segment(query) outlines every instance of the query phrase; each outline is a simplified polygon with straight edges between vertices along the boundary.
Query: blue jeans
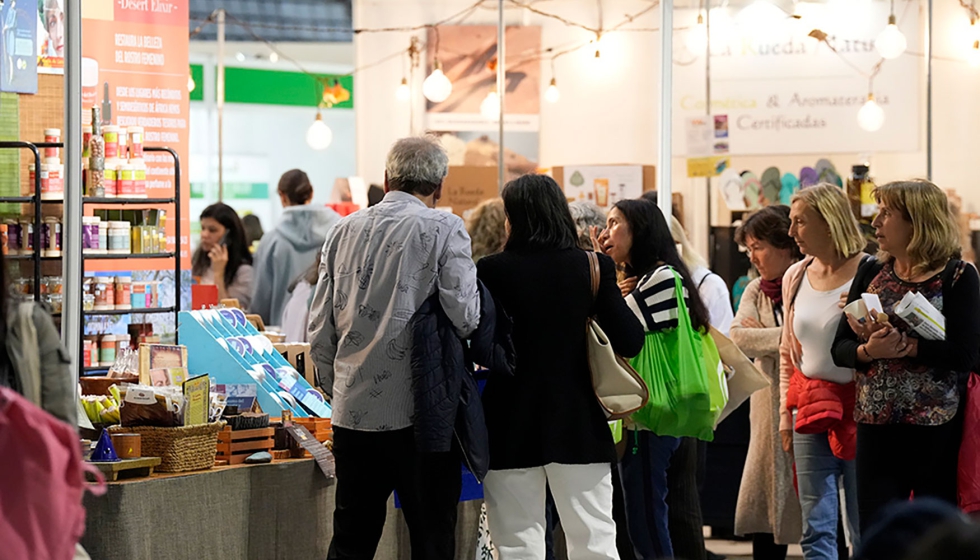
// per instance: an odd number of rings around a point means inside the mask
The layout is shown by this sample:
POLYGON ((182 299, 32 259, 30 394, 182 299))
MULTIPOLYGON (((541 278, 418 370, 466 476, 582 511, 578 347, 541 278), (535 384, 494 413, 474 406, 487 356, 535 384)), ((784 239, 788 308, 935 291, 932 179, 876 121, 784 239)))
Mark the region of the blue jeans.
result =
POLYGON ((856 546, 859 539, 859 526, 855 461, 845 461, 833 456, 827 434, 804 434, 794 433, 794 450, 803 523, 803 537, 801 543, 805 560, 838 560, 838 512, 844 510, 846 532, 850 535, 852 544, 856 546), (839 488, 844 491, 845 507, 840 509, 839 498, 839 488))
POLYGON ((654 560, 674 557, 668 526, 667 487, 667 471, 670 461, 680 442, 679 438, 662 436, 643 430, 628 431, 628 443, 626 452, 620 464, 620 469, 625 497, 626 516, 632 543, 639 560, 654 560))

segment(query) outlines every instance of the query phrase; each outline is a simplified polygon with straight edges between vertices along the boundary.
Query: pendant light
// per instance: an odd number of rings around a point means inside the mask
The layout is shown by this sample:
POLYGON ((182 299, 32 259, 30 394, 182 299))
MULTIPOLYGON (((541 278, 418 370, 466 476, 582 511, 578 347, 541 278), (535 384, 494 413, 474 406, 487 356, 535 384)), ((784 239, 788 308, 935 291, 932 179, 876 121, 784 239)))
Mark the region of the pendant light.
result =
POLYGON ((557 103, 560 99, 560 92, 557 86, 556 79, 552 77, 550 84, 545 93, 545 98, 547 102, 552 103, 557 103))
POLYGON ((904 34, 898 29, 896 17, 894 13, 894 0, 891 1, 891 12, 888 19, 888 24, 875 40, 875 48, 882 57, 886 59, 893 59, 902 55, 907 48, 907 40, 904 34))
POLYGON ((396 98, 400 101, 408 101, 411 96, 411 90, 408 84, 407 78, 403 77, 400 84, 396 90, 396 98))
POLYGON ((331 144, 333 136, 332 132, 323 120, 320 108, 318 108, 316 118, 307 131, 306 136, 307 143, 312 149, 320 151, 327 149, 331 144))
POLYGON ((875 132, 881 129, 885 121, 885 114, 883 109, 876 101, 873 93, 869 93, 867 101, 858 112, 857 117, 859 126, 864 130, 870 132, 875 132))
POLYGON ((442 70, 441 64, 437 58, 433 64, 433 71, 423 82, 422 88, 423 94, 428 100, 434 103, 439 103, 446 100, 451 94, 453 87, 451 82, 445 75, 442 70))
POLYGON ((483 117, 489 120, 496 121, 499 119, 500 107, 500 100, 495 86, 487 95, 481 103, 480 108, 480 112, 483 117))
POLYGON ((707 33, 707 28, 703 14, 699 12, 695 25, 688 29, 685 39, 685 44, 689 52, 694 55, 700 56, 706 53, 708 40, 707 33))

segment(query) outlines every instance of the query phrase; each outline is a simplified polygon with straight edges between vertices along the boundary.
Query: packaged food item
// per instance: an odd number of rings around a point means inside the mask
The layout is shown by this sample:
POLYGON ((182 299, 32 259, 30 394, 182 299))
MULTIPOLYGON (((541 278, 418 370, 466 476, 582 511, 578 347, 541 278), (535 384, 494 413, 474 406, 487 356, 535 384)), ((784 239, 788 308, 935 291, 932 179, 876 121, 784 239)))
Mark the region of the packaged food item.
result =
POLYGON ((110 367, 114 364, 116 357, 116 335, 106 334, 101 337, 99 343, 99 367, 110 367))
POLYGON ((132 281, 130 276, 120 276, 116 278, 114 295, 115 309, 131 309, 132 289, 132 281))
POLYGON ((86 159, 90 157, 89 143, 93 133, 93 128, 91 124, 82 124, 83 144, 83 150, 82 157, 86 159))
POLYGON ((146 282, 132 282, 131 290, 131 309, 142 309, 148 307, 148 304, 146 294, 146 282))
POLYGON ((19 255, 21 247, 20 225, 18 221, 14 219, 8 219, 4 221, 7 232, 7 238, 8 254, 15 255, 19 255))
POLYGON ((59 163, 50 163, 42 166, 41 198, 45 200, 62 200, 64 197, 64 166, 59 163), (45 181, 44 172, 46 166, 47 178, 45 181))
POLYGON ((141 160, 143 157, 143 143, 144 131, 143 127, 137 126, 130 126, 127 130, 128 135, 129 157, 130 160, 141 160))
POLYGON ((4 256, 9 254, 8 233, 7 225, 8 224, 4 223, 0 225, 0 250, 4 256))
POLYGON ((159 281, 147 281, 147 307, 152 308, 159 308, 159 281))
POLYGON ((113 310, 115 305, 114 290, 114 279, 111 277, 97 277, 95 287, 95 301, 94 310, 113 310))
POLYGON ((134 385, 128 387, 123 405, 120 409, 121 417, 121 425, 126 426, 142 426, 175 427, 181 425, 183 405, 183 395, 180 387, 154 387, 143 385, 134 385))
MULTIPOLYGON (((54 128, 44 129, 45 143, 61 143, 61 130, 54 128)), ((59 159, 59 148, 55 147, 44 147, 44 157, 48 158, 59 159)))
POLYGON ((147 197, 146 180, 146 164, 141 160, 130 160, 134 170, 134 176, 133 193, 131 196, 134 198, 143 198, 147 197))
POLYGON ((55 217, 46 217, 44 220, 44 228, 42 234, 42 256, 47 257, 60 257, 62 254, 62 225, 59 219, 55 217))
POLYGON ((105 158, 107 159, 123 157, 119 148, 120 144, 120 128, 114 125, 106 125, 103 130, 102 135, 104 140, 105 150, 105 158))
POLYGON ((133 166, 127 163, 122 163, 117 168, 117 183, 116 192, 119 197, 131 198, 134 193, 135 172, 133 166))
POLYGON ((99 249, 99 228, 100 218, 96 216, 82 216, 82 243, 83 253, 90 254, 98 253, 99 249))
POLYGON ((89 167, 86 181, 86 185, 88 196, 93 197, 105 197, 104 175, 106 152, 105 140, 103 139, 101 120, 101 109, 97 106, 92 108, 92 134, 88 144, 89 154, 89 167))
POLYGON ((109 222, 108 237, 108 254, 127 254, 131 253, 131 240, 130 223, 123 221, 115 221, 109 222))
POLYGON ((83 367, 88 368, 95 367, 95 361, 92 356, 98 352, 96 344, 86 336, 85 340, 83 342, 83 367))
POLYGON ((119 169, 123 161, 117 158, 112 158, 105 161, 104 182, 105 197, 112 198, 119 196, 119 169))
POLYGON ((123 334, 119 335, 116 335, 116 348, 117 356, 120 356, 126 350, 130 350, 130 343, 131 337, 127 334, 123 334))
POLYGON ((109 222, 105 221, 100 221, 99 226, 99 248, 97 253, 102 254, 108 253, 108 238, 109 222))
POLYGON ((12 293, 27 296, 32 296, 34 289, 32 278, 18 278, 14 283, 12 293))
POLYGON ((94 294, 85 293, 82 297, 83 305, 83 311, 94 311, 95 305, 95 298, 94 294))
POLYGON ((34 252, 34 224, 30 217, 22 217, 20 220, 20 254, 25 255, 32 255, 34 252))
POLYGON ((47 276, 42 279, 45 287, 44 293, 62 295, 63 293, 63 278, 60 276, 47 276))

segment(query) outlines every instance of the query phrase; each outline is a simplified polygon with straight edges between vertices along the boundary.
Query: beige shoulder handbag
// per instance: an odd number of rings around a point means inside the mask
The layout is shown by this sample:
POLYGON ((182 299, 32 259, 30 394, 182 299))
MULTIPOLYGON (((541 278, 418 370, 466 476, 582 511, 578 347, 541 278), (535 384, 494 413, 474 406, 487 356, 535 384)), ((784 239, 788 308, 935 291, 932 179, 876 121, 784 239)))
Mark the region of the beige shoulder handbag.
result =
MULTIPOLYGON (((645 383, 627 361, 615 353, 607 337, 597 322, 591 316, 587 322, 587 337, 588 357, 594 391, 601 407, 610 421, 626 418, 644 406, 650 397, 645 383)), ((587 252, 590 263, 591 282, 593 301, 597 298, 600 282, 600 272, 598 256, 593 252, 587 252)))

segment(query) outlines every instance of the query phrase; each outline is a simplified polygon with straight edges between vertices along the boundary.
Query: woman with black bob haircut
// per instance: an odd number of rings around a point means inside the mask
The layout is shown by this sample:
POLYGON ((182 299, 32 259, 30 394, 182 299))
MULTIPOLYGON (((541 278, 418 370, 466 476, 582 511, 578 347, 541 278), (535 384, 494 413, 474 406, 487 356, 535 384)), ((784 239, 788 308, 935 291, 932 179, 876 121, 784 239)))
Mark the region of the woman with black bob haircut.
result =
POLYGON ((249 250, 242 221, 234 209, 224 203, 216 203, 205 208, 201 215, 201 233, 200 244, 193 257, 192 264, 192 274, 199 279, 200 284, 217 286, 219 300, 232 298, 237 299, 243 309, 247 309, 251 302, 253 273, 252 256, 249 250))
POLYGON ((503 253, 482 258, 477 264, 478 276, 512 319, 517 368, 513 377, 490 376, 483 396, 490 443, 490 470, 484 485, 491 534, 501 560, 516 558, 545 558, 545 491, 549 485, 565 532, 570 558, 618 558, 615 526, 612 515, 613 491, 610 465, 617 460, 612 435, 592 386, 587 354, 586 321, 595 315, 617 353, 630 358, 642 348, 643 331, 617 289, 614 262, 599 254, 600 282, 597 297, 592 294, 589 256, 577 246, 577 233, 563 192, 550 177, 529 174, 509 183, 502 193, 510 234, 503 253))
MULTIPOLYGON (((596 240, 596 247, 624 268, 625 278, 619 285, 626 302, 648 334, 678 327, 678 301, 675 295, 675 272, 681 276, 684 301, 695 330, 705 334, 709 326, 709 314, 687 267, 679 255, 666 219, 657 205, 648 200, 620 200, 607 216, 607 227, 596 240)), ((659 435, 639 426, 631 426, 627 445, 631 447, 622 460, 620 470, 625 491, 627 520, 634 547, 641 558, 650 559, 673 557, 673 548, 668 526, 667 489, 667 469, 680 442, 679 438, 659 435)))

